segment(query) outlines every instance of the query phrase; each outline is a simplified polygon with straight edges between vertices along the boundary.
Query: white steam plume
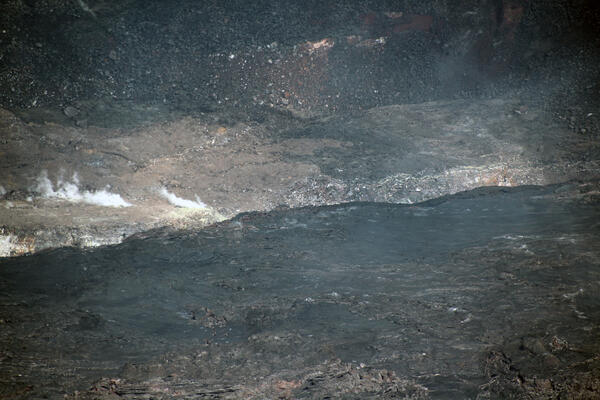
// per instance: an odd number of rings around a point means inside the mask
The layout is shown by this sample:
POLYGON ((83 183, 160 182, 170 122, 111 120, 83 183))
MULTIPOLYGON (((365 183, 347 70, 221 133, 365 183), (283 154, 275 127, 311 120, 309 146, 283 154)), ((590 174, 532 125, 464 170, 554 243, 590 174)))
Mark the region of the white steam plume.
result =
POLYGON ((57 182, 56 191, 46 172, 45 169, 36 180, 37 184, 33 190, 38 193, 44 198, 56 198, 74 202, 81 202, 96 205, 111 207, 127 207, 132 205, 127 202, 118 194, 112 193, 104 189, 99 191, 85 191, 81 192, 79 188, 79 180, 76 173, 73 175, 72 182, 64 181, 60 178, 57 182))
POLYGON ((196 197, 196 201, 189 200, 180 198, 175 195, 175 194, 168 192, 166 188, 162 188, 159 193, 164 197, 172 204, 179 207, 188 208, 202 209, 207 207, 206 204, 201 201, 197 195, 196 197))

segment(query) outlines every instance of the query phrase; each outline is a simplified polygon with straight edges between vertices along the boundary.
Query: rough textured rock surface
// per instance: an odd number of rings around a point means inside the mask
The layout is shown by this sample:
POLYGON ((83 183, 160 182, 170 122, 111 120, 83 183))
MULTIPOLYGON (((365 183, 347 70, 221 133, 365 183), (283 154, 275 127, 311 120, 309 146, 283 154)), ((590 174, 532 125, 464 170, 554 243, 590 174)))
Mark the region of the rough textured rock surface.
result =
POLYGON ((268 0, 264 1, 220 0, 4 0, 0 11, 0 397, 19 399, 197 399, 406 398, 417 399, 572 398, 600 398, 599 313, 600 7, 592 0, 268 0))
POLYGON ((129 0, 116 3, 103 0, 72 1, 62 0, 29 1, 9 0, 2 5, 0 47, 4 67, 0 72, 0 104, 5 108, 73 107, 81 111, 74 119, 83 121, 89 111, 101 111, 102 102, 90 101, 152 103, 174 110, 223 109, 236 108, 258 119, 261 108, 272 106, 319 114, 335 109, 367 108, 398 103, 416 103, 443 98, 496 97, 513 91, 528 97, 541 95, 564 106, 565 101, 586 98, 584 106, 592 105, 598 94, 599 5, 588 0, 493 0, 317 1, 202 1, 186 0, 167 5, 161 0, 129 0))
POLYGON ((0 262, 0 394, 5 398, 163 399, 368 398, 454 399, 459 398, 596 398, 600 394, 599 355, 600 187, 597 182, 546 187, 486 188, 414 205, 360 203, 246 214, 201 230, 173 233, 161 231, 132 237, 119 245, 90 250, 60 249, 0 262))

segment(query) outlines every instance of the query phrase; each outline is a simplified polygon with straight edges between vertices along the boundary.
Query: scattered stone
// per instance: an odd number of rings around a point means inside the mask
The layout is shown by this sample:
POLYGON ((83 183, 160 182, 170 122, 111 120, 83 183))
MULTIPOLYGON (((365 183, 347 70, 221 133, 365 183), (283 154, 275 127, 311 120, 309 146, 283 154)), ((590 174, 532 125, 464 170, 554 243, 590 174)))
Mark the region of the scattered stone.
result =
POLYGON ((561 365, 560 359, 554 355, 550 353, 545 353, 543 356, 543 362, 545 367, 551 369, 555 369, 560 367, 561 365))
POLYGON ((523 339, 523 347, 534 354, 543 354, 547 351, 543 343, 540 339, 528 337, 523 339))
POLYGON ((557 336, 553 336, 550 342, 550 346, 553 352, 554 351, 560 351, 567 350, 569 347, 568 341, 557 336))
POLYGON ((63 109, 63 113, 68 117, 71 118, 73 118, 80 114, 80 110, 76 108, 71 106, 68 106, 63 109))

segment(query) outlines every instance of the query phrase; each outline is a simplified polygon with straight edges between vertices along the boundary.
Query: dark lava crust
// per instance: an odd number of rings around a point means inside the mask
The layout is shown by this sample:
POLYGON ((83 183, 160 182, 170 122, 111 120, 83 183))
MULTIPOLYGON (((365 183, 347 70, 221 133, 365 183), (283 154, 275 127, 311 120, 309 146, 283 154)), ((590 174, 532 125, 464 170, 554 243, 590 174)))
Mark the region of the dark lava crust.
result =
POLYGON ((600 394, 599 332, 600 328, 600 232, 597 187, 564 185, 513 189, 482 189, 411 206, 363 203, 246 214, 201 230, 173 234, 150 232, 117 245, 87 251, 64 249, 3 261, 0 265, 2 370, 0 377, 3 398, 61 398, 65 394, 84 399, 139 398, 426 398, 593 398, 600 394))

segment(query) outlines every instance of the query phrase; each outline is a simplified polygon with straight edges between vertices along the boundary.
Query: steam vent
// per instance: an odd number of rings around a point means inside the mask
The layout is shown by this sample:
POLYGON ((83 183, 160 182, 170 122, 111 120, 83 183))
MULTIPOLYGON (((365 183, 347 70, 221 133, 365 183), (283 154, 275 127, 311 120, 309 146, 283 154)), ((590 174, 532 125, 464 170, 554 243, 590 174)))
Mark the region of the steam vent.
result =
POLYGON ((254 399, 600 399, 600 2, 587 0, 4 0, 0 1, 0 398, 81 400, 254 399))

